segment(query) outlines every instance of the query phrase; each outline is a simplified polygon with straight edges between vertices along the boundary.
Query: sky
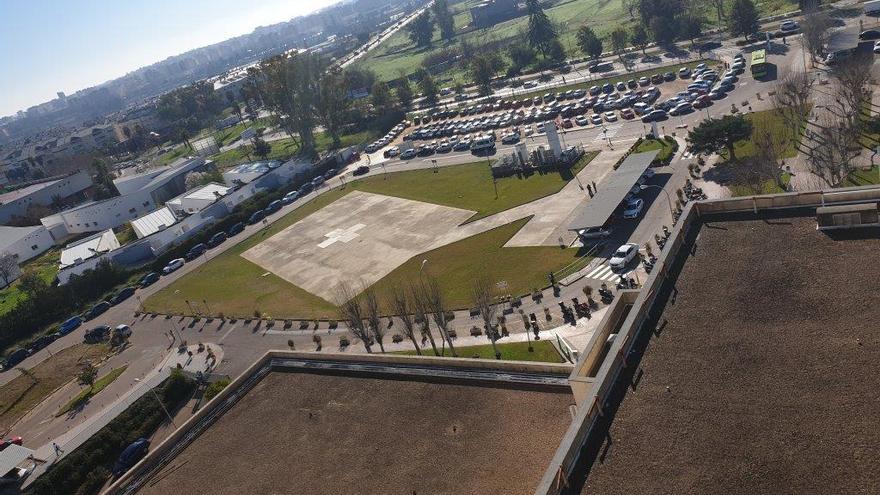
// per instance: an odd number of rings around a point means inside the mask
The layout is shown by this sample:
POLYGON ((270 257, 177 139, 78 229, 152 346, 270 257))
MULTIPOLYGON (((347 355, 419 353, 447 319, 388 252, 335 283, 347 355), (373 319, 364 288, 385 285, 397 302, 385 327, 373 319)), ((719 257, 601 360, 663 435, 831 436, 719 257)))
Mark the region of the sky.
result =
POLYGON ((336 3, 340 0, 4 0, 0 0, 0 117, 55 98, 59 90, 71 95, 77 91, 121 76, 138 68, 186 51, 250 32, 256 27, 285 21, 336 3))

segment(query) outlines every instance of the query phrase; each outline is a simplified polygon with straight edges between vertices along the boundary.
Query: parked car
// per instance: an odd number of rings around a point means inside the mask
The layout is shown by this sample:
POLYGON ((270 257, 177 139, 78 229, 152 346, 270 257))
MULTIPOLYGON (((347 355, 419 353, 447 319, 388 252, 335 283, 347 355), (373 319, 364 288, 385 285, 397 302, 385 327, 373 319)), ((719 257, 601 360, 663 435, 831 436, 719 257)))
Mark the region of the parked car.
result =
POLYGON ((642 122, 647 123, 655 121, 659 121, 664 120, 668 118, 666 110, 655 109, 642 117, 642 122))
POLYGON ((640 77, 638 81, 639 86, 643 86, 641 87, 648 86, 650 83, 650 79, 647 77, 640 77))
POLYGON ((358 167, 351 173, 355 176, 358 176, 367 174, 370 169, 367 165, 363 165, 358 167))
POLYGON ((245 227, 244 223, 240 222, 239 222, 231 226, 227 231, 227 237, 230 237, 242 232, 245 228, 245 227))
POLYGON ((110 302, 104 301, 95 305, 84 313, 83 314, 83 319, 87 321, 95 318, 101 314, 107 311, 111 306, 110 302))
POLYGON ((23 442, 23 437, 17 436, 6 439, 0 439, 0 451, 4 450, 11 445, 17 445, 21 446, 23 442))
POLYGON ((627 202, 626 208, 624 209, 623 216, 626 219, 633 219, 638 217, 642 210, 644 206, 644 201, 640 198, 633 198, 627 202))
POLYGON ((784 33, 792 33, 798 31, 800 27, 796 21, 792 20, 785 20, 780 25, 780 30, 784 33))
POLYGON ((405 150, 398 156, 402 160, 407 160, 416 157, 417 153, 416 149, 414 148, 410 148, 405 150))
POLYGON ((863 31, 859 34, 859 39, 865 41, 876 40, 880 40, 880 30, 874 29, 871 29, 863 31))
POLYGON ((23 361, 29 354, 27 350, 23 348, 19 348, 11 353, 7 356, 6 361, 4 365, 4 370, 12 369, 23 361))
POLYGON ((614 230, 610 227, 590 227, 592 228, 584 229, 578 231, 578 236, 583 240, 588 240, 603 239, 610 236, 614 230))
POLYGON ((873 51, 875 54, 880 54, 880 40, 874 42, 873 51))
POLYGON ((163 269, 162 271, 165 276, 179 269, 185 264, 185 260, 182 258, 177 258, 168 263, 163 269))
POLYGON ((619 247, 609 260, 609 264, 612 270, 620 270, 624 268, 638 255, 639 245, 634 243, 628 243, 619 247))
POLYGON ((59 327, 59 332, 62 336, 70 333, 77 328, 82 324, 83 320, 80 316, 73 316, 67 320, 62 323, 59 327))
POLYGON ((191 261, 197 258, 203 254, 207 251, 207 246, 203 243, 199 243, 191 248, 184 257, 186 261, 191 261))
POLYGON ((269 203, 263 211, 268 215, 276 212, 280 210, 283 204, 280 200, 276 200, 269 203))
POLYGON ((283 204, 287 205, 293 203, 299 196, 299 192, 297 191, 292 191, 287 193, 283 196, 281 200, 283 204))
POLYGON ((691 71, 688 67, 684 67, 680 69, 679 68, 678 74, 681 79, 685 79, 690 77, 691 75, 691 71))
POLYGON ((135 293, 136 287, 126 287, 122 289, 111 298, 109 302, 113 305, 116 305, 130 297, 135 293))
POLYGON ((224 232, 216 232, 206 243, 209 248, 213 248, 218 246, 224 242, 227 238, 227 234, 224 232))
POLYGON ((94 344, 99 343, 105 341, 109 338, 111 329, 108 325, 102 325, 93 328, 87 331, 84 336, 84 342, 87 344, 94 344))
POLYGON ((120 477, 146 455, 150 445, 150 441, 145 438, 139 438, 123 450, 116 462, 113 468, 112 473, 114 477, 120 477))
POLYGON ((256 224, 265 218, 265 213, 263 210, 259 210, 255 212, 248 218, 247 224, 251 225, 256 224))
POLYGON ((146 287, 154 283, 159 280, 159 274, 155 273, 156 272, 152 272, 147 274, 139 281, 139 285, 141 288, 146 287))

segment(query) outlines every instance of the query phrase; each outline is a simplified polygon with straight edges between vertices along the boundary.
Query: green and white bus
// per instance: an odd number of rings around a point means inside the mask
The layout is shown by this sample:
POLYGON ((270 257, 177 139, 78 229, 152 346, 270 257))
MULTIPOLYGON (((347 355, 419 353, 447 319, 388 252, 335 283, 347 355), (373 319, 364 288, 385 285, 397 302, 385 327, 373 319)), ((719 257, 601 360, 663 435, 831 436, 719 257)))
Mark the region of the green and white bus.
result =
POLYGON ((766 60, 766 49, 760 49, 752 52, 750 70, 754 79, 761 79, 767 75, 768 68, 768 64, 766 60))

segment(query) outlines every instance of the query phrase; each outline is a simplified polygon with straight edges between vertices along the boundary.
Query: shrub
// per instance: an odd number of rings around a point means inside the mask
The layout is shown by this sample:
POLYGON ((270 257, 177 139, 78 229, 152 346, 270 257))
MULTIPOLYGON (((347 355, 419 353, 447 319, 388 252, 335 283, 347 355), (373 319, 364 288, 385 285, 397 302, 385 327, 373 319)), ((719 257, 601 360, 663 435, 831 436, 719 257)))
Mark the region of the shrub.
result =
POLYGON ((206 402, 209 401, 222 391, 227 386, 230 384, 230 379, 226 378, 210 383, 206 388, 204 394, 204 399, 206 402))

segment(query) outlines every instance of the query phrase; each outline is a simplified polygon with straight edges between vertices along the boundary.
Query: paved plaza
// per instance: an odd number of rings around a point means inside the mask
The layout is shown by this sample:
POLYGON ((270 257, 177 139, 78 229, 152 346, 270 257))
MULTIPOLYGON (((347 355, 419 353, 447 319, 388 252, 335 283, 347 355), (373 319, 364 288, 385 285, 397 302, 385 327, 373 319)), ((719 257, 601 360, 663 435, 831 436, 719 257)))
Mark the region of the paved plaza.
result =
POLYGON ((287 228, 243 253, 245 258, 283 279, 329 301, 334 302, 341 282, 373 284, 412 257, 433 247, 436 239, 452 230, 473 215, 472 211, 381 195, 355 191, 287 228))

